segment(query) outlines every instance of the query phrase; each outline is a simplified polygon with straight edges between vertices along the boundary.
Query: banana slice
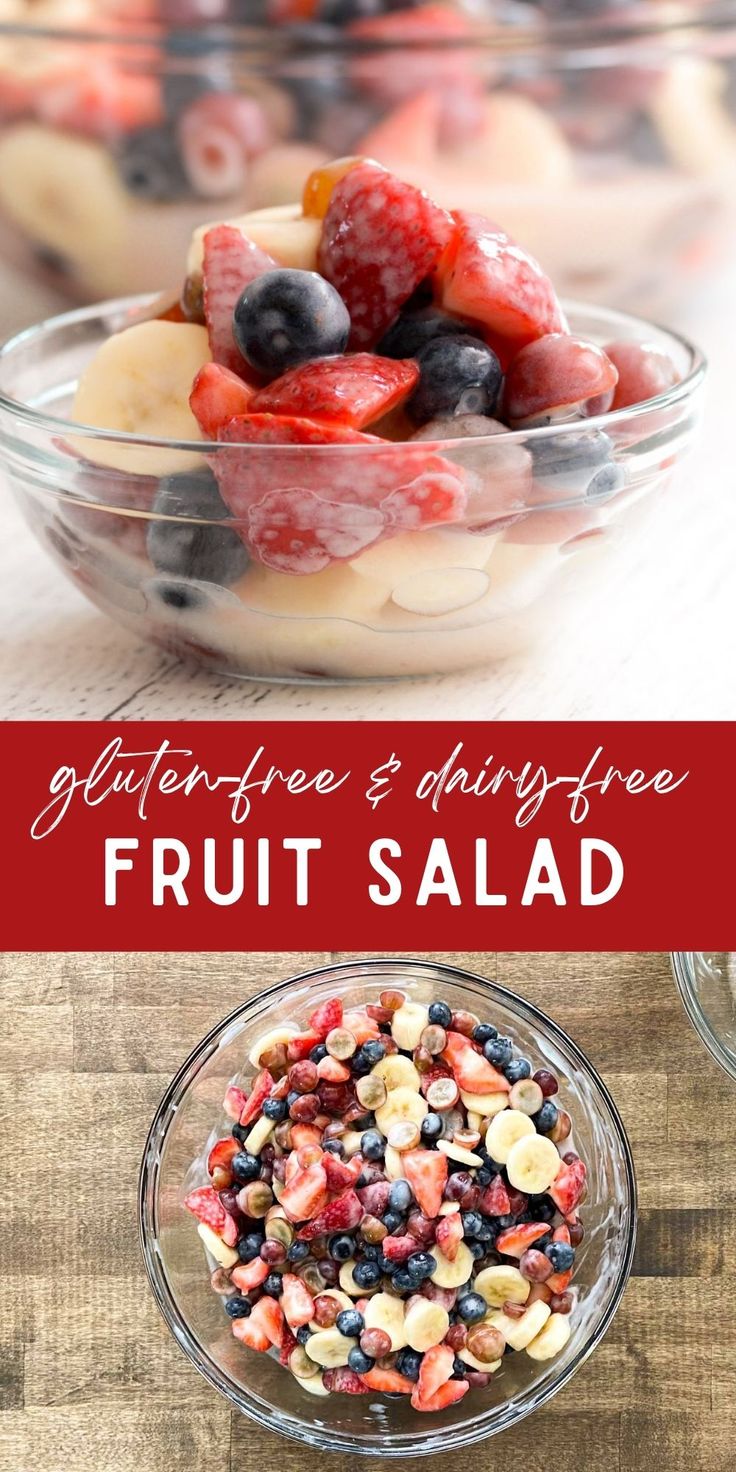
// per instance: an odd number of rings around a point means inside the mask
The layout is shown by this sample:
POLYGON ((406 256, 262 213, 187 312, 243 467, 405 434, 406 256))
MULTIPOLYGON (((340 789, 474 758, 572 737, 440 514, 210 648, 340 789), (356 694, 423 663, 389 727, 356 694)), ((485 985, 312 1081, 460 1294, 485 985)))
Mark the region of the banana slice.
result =
POLYGON ((501 1165, 506 1164, 511 1148, 524 1136, 536 1136, 535 1127, 531 1119, 520 1111, 506 1109, 493 1117, 486 1133, 485 1147, 488 1154, 501 1165))
POLYGON ((561 1160, 555 1144, 547 1137, 535 1133, 518 1138, 509 1151, 506 1160, 507 1173, 511 1186, 528 1194, 539 1194, 547 1191, 554 1181, 561 1167, 561 1160))
POLYGON ((286 1044, 300 1032, 296 1026, 285 1025, 273 1029, 259 1037, 249 1052, 249 1062, 255 1068, 259 1068, 261 1057, 272 1048, 282 1044, 286 1044))
POLYGON ((375 1124, 384 1136, 388 1136, 392 1125, 408 1120, 419 1126, 429 1111, 429 1107, 425 1098, 419 1093, 408 1087, 400 1086, 389 1093, 386 1102, 375 1111, 375 1124))
POLYGON ((449 1328, 449 1313, 441 1305, 422 1298, 418 1298, 412 1301, 406 1312, 404 1326, 406 1341, 411 1348, 418 1352, 423 1353, 442 1342, 449 1328))
POLYGON ((373 1066, 371 1073, 382 1079, 389 1092, 399 1087, 408 1087, 418 1093, 420 1089, 420 1075, 411 1060, 401 1054, 389 1054, 373 1066))
POLYGON ((408 1344, 405 1321, 405 1308, 403 1300, 383 1292, 378 1292, 370 1300, 366 1306, 364 1317, 366 1329, 374 1328, 383 1330, 391 1338, 391 1352, 396 1352, 408 1344))
POLYGON ((357 1345, 358 1340, 341 1334, 337 1328, 332 1327, 320 1330, 311 1336, 305 1346, 308 1355, 316 1364, 326 1368, 332 1368, 347 1365, 350 1351, 357 1345))
POLYGON ((340 1288, 352 1299, 367 1298, 376 1292, 377 1288, 361 1288, 355 1281, 353 1277, 353 1270, 357 1263, 352 1259, 342 1264, 339 1273, 340 1288))
MULTIPOLYGON (((212 359, 206 329, 195 324, 147 320, 113 335, 104 342, 79 379, 71 416, 80 424, 152 438, 195 441, 203 437, 188 403, 193 380, 201 367, 212 359)), ((197 453, 130 446, 108 442, 79 440, 77 447, 86 458, 128 472, 162 477, 199 466, 201 457, 197 453)))
POLYGON ((442 1217, 456 1213, 461 1209, 457 1202, 443 1201, 440 1206, 438 1215, 442 1217))
MULTIPOLYGON (((280 266, 304 270, 317 270, 317 254, 323 221, 302 216, 300 204, 268 207, 233 218, 225 222, 239 230, 243 235, 273 257, 280 266)), ((201 279, 204 235, 219 221, 211 221, 194 230, 187 258, 187 275, 195 280, 201 279)))
POLYGON ((481 1294, 490 1308, 501 1308, 505 1301, 524 1304, 529 1296, 531 1285, 522 1275, 519 1269, 510 1265, 500 1264, 483 1269, 477 1276, 474 1283, 474 1290, 481 1294))
POLYGON ((308 1378, 294 1377, 301 1388, 307 1391, 314 1396, 325 1397, 330 1395, 330 1391, 325 1387, 320 1373, 314 1373, 316 1374, 308 1378))
POLYGON ((508 1108, 508 1093, 504 1091, 487 1094, 470 1094, 460 1089, 460 1097, 467 1110, 481 1118, 489 1118, 494 1116, 502 1110, 508 1108))
POLYGON ((456 1257, 453 1261, 448 1260, 437 1244, 429 1250, 435 1261, 436 1267, 430 1278, 438 1287, 451 1289, 459 1287, 470 1279, 474 1265, 474 1259, 467 1245, 462 1240, 458 1246, 456 1257))
POLYGON ((404 1179, 404 1170, 400 1153, 387 1144, 384 1159, 384 1171, 386 1176, 389 1181, 404 1179))
POLYGON ((392 1014, 391 1033, 399 1048, 411 1053, 418 1046, 422 1033, 428 1024, 428 1008, 418 1003, 406 1002, 392 1014))
POLYGON ((507 1343, 512 1349, 520 1351, 528 1347, 541 1331, 549 1318, 551 1311, 548 1304, 541 1300, 535 1300, 526 1310, 522 1318, 514 1319, 500 1311, 489 1315, 488 1322, 501 1331, 507 1343))
POLYGON ((239 1256, 236 1250, 230 1247, 219 1238, 206 1223, 200 1222, 197 1229, 204 1246, 207 1251, 219 1265, 226 1269, 234 1266, 239 1260, 239 1256))
POLYGON ((361 1133, 356 1131, 348 1131, 340 1138, 343 1148, 343 1153, 345 1157, 350 1158, 358 1153, 361 1147, 362 1137, 361 1133))
POLYGON ((437 1148, 449 1158, 453 1160, 464 1164, 471 1168, 483 1166, 483 1159, 472 1151, 462 1146, 457 1145, 454 1141, 441 1138, 437 1142, 437 1148))
MULTIPOLYGON (((335 1300, 341 1310, 346 1309, 350 1309, 354 1306, 352 1300, 346 1292, 336 1289, 326 1288, 320 1293, 319 1297, 328 1297, 335 1300)), ((311 1320, 308 1327, 314 1332, 318 1332, 321 1327, 316 1320, 311 1320)))
POLYGON ((571 1335, 569 1316, 556 1313, 552 1313, 539 1333, 531 1343, 527 1345, 527 1353, 533 1360, 542 1361, 553 1357, 561 1351, 567 1343, 571 1335))
POLYGON ((462 1348, 459 1352, 459 1357, 470 1367, 476 1370, 487 1373, 492 1374, 501 1366, 502 1362, 500 1359, 493 1362, 487 1363, 481 1361, 466 1348, 462 1348))
POLYGON ((271 1120, 264 1116, 260 1116, 255 1123, 243 1142, 242 1149, 253 1155, 259 1155, 261 1150, 275 1130, 275 1121, 271 1120))

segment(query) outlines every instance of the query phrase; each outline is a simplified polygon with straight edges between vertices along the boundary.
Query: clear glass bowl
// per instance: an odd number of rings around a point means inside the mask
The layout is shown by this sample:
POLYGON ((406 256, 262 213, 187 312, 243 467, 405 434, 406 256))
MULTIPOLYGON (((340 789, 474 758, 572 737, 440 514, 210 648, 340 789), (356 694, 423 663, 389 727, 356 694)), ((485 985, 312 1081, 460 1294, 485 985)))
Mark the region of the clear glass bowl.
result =
POLYGON ((736 1080, 736 953, 671 953, 671 963, 675 979, 688 1017, 701 1039, 716 1061, 732 1080, 736 1080))
POLYGON ((425 961, 369 959, 331 966, 284 981, 249 1001, 212 1030, 187 1059, 160 1102, 145 1149, 140 1180, 140 1234, 151 1287, 166 1322, 178 1343, 206 1379, 238 1408, 261 1425, 317 1447, 356 1455, 415 1456, 466 1446, 511 1426, 556 1394, 591 1353, 607 1330, 626 1286, 634 1252, 636 1223, 636 1188, 630 1148, 615 1105, 588 1060, 559 1027, 536 1008, 495 983, 453 967, 425 961), (342 996, 349 1007, 377 1000, 382 988, 396 985, 414 1000, 426 1002, 441 996, 455 1008, 468 1009, 496 1023, 536 1065, 550 1067, 560 1078, 560 1098, 573 1119, 575 1147, 588 1166, 588 1191, 584 1208, 585 1236, 577 1255, 576 1283, 579 1293, 571 1339, 558 1358, 539 1365, 522 1354, 508 1358, 486 1391, 472 1391, 463 1402, 436 1416, 419 1416, 401 1400, 339 1395, 317 1400, 302 1390, 290 1375, 268 1356, 249 1353, 234 1339, 220 1301, 212 1291, 201 1244, 182 1197, 194 1183, 193 1165, 222 1120, 222 1101, 227 1083, 239 1077, 251 1045, 266 1028, 290 1021, 305 1022, 313 1008, 329 996, 342 996))
POLYGON ((298 199, 306 172, 330 157, 366 151, 449 206, 487 212, 537 256, 563 292, 649 311, 689 289, 727 255, 736 216, 736 9, 729 3, 638 3, 545 7, 519 0, 471 0, 464 6, 441 5, 445 26, 422 30, 411 9, 405 22, 393 17, 393 42, 323 25, 229 25, 196 28, 136 22, 141 8, 120 5, 121 19, 46 29, 0 25, 0 214, 4 249, 28 274, 41 272, 74 299, 91 300, 175 285, 191 230, 200 223, 298 199), (221 96, 247 101, 224 131, 207 107, 221 96))
POLYGON ((647 509, 655 510, 691 440, 699 410, 704 364, 697 350, 673 334, 609 310, 570 305, 571 329, 602 344, 623 339, 650 343, 673 357, 684 377, 678 387, 638 408, 550 428, 442 442, 296 448, 172 443, 81 428, 66 421, 78 375, 108 336, 134 319, 139 300, 79 310, 19 334, 0 351, 0 443, 8 482, 35 534, 70 578, 95 605, 138 634, 226 675, 298 682, 381 679, 449 672, 490 661, 524 647, 542 627, 547 630, 562 596, 580 599, 589 576, 600 579, 608 546, 635 527, 647 509), (286 573, 247 556, 239 539, 253 536, 252 506, 268 489, 311 486, 310 512, 338 516, 349 540, 339 546, 344 558, 306 574, 286 573), (391 534, 376 503, 390 491, 436 469, 460 478, 468 494, 459 520, 391 534), (203 456, 251 502, 246 519, 208 520, 194 476, 207 466, 203 456), (599 430, 609 436, 608 465, 571 465, 570 442, 599 430), (159 495, 163 478, 168 486, 163 515, 159 495), (324 512, 324 499, 340 503, 336 512, 324 512))

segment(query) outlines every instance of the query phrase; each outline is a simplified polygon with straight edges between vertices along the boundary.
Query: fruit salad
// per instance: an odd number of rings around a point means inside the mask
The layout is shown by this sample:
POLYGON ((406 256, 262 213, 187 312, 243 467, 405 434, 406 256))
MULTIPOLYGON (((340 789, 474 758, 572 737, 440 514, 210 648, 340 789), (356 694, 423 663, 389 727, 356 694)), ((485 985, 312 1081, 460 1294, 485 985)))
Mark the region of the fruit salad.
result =
POLYGON ((281 1025, 258 1039, 249 1053, 249 1076, 229 1085, 223 1102, 231 1132, 215 1139, 191 1173, 183 1203, 196 1219, 216 1292, 236 1338, 251 1350, 273 1354, 309 1394, 406 1395, 417 1413, 439 1412, 501 1376, 505 1356, 517 1352, 541 1363, 561 1353, 570 1338, 576 1300, 574 1259, 585 1232, 578 1210, 586 1194, 586 1165, 572 1147, 573 1119, 560 1103, 558 1077, 519 1054, 493 1024, 437 998, 427 1007, 390 988, 376 1003, 345 1009, 337 996, 319 1004, 304 1027, 281 1025))

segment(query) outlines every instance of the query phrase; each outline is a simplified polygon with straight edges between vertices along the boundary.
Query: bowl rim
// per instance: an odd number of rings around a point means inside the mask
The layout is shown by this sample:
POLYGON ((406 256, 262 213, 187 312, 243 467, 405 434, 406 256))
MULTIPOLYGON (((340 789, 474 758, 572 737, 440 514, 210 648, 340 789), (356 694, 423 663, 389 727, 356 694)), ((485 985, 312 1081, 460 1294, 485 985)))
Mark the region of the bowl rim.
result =
POLYGON ((563 1388, 600 1343, 616 1314, 631 1274, 637 1238, 638 1212, 636 1173, 630 1143, 615 1101, 586 1054, 557 1023, 533 1003, 497 982, 465 968, 427 957, 375 955, 332 962, 292 975, 264 989, 217 1022, 191 1051, 173 1077, 158 1104, 144 1146, 138 1180, 138 1220, 139 1242, 150 1289, 169 1331, 199 1373, 235 1407, 259 1425, 301 1443, 328 1450, 383 1457, 421 1456, 440 1451, 445 1443, 442 1429, 435 1436, 423 1429, 419 1445, 412 1432, 385 1449, 379 1441, 366 1439, 363 1445, 354 1438, 319 1428, 307 1435, 293 1425, 273 1425, 274 1412, 264 1413, 258 1404, 244 1405, 224 1373, 215 1365, 182 1316, 169 1285, 160 1253, 155 1249, 155 1214, 160 1146, 178 1106, 175 1101, 192 1068, 241 1017, 255 1006, 267 1017, 270 1001, 288 993, 292 987, 351 971, 357 975, 383 967, 409 974, 418 968, 456 981, 481 985, 502 1002, 548 1031, 552 1039, 569 1051, 605 1103, 622 1156, 628 1220, 622 1264, 607 1308, 572 1361, 542 1389, 531 1395, 508 1425, 478 1429, 478 1417, 462 1430, 449 1427, 454 1447, 469 1446, 509 1428, 539 1408, 563 1388), (154 1216, 149 1218, 149 1192, 154 1216))
MULTIPOLYGON (((476 450, 496 445, 524 445, 558 437, 563 438, 644 421, 691 398, 702 384, 709 366, 704 352, 679 330, 615 308, 563 298, 561 303, 566 315, 591 314, 614 330, 617 325, 662 335, 688 356, 689 369, 675 385, 643 403, 576 420, 476 437, 471 441, 476 450)), ((334 456, 400 455, 409 443, 420 445, 429 453, 457 453, 458 440, 391 441, 378 439, 370 443, 293 446, 252 444, 248 442, 170 439, 96 427, 49 415, 0 389, 0 425, 4 416, 56 437, 71 436, 80 441, 100 441, 106 444, 189 453, 204 457, 235 451, 256 451, 260 455, 298 449, 300 455, 312 452, 334 456)), ((17 332, 0 342, 0 370, 10 362, 14 353, 52 338, 55 333, 126 312, 134 319, 107 334, 106 341, 132 327, 157 319, 142 314, 160 299, 160 293, 146 293, 99 302, 49 317, 17 332)))
POLYGON ((670 966, 684 1010, 691 1025, 714 1060, 731 1081, 736 1080, 736 1058, 724 1045, 712 1026, 706 1013, 699 1002, 693 984, 693 957, 707 953, 683 952, 670 952, 670 966))

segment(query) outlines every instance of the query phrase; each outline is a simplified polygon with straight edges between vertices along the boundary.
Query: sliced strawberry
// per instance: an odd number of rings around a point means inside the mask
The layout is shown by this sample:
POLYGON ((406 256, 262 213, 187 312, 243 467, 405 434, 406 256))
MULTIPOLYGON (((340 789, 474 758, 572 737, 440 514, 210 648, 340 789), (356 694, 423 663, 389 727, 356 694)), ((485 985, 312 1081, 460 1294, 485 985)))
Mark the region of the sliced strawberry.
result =
POLYGON ((452 1376, 454 1363, 454 1351, 445 1343, 430 1348, 423 1356, 416 1388, 417 1399, 424 1403, 431 1399, 452 1376))
POLYGON ((546 1223, 530 1222, 516 1225, 501 1232, 496 1240, 495 1249, 499 1254, 516 1258, 520 1260, 526 1250, 550 1230, 546 1223))
POLYGON ((209 362, 202 367, 195 378, 189 401, 193 413, 206 439, 216 441, 219 429, 237 415, 247 413, 255 390, 230 369, 217 362, 209 362))
POLYGON ((349 1082, 351 1076, 350 1069, 337 1059, 329 1055, 321 1059, 317 1067, 319 1079, 338 1084, 349 1082))
POLYGON ((242 1343, 259 1352, 267 1352, 271 1346, 271 1340, 257 1320, 254 1322, 252 1313, 251 1316, 235 1319, 232 1323, 232 1333, 242 1343))
POLYGON ((460 1243, 463 1239, 463 1226, 461 1212, 457 1211, 439 1219, 436 1230, 436 1241, 444 1255, 449 1261, 455 1261, 460 1243))
POLYGON ((284 1367, 288 1366, 289 1359, 293 1351, 297 1346, 298 1342, 295 1336, 289 1327, 288 1323, 285 1322, 282 1329, 282 1334, 279 1355, 279 1363, 284 1367))
POLYGON ((460 1089, 465 1092, 478 1094, 489 1093, 508 1092, 510 1088, 508 1080, 486 1060, 482 1053, 478 1052, 467 1037, 460 1033, 451 1032, 447 1033, 447 1044, 441 1056, 449 1065, 460 1089))
POLYGON ((277 262, 259 247, 244 237, 236 227, 220 223, 206 232, 203 244, 203 287, 204 309, 210 347, 214 361, 242 375, 250 371, 234 341, 232 328, 234 308, 244 288, 264 272, 277 268, 277 262))
MULTIPOLYGON (((317 1237, 330 1233, 351 1230, 359 1225, 366 1212, 355 1191, 351 1187, 327 1205, 312 1218, 297 1234, 300 1240, 309 1241, 317 1237)), ((280 1204, 283 1204, 283 1195, 280 1204)))
POLYGON ((382 336, 421 281, 433 271, 453 232, 452 218, 421 191, 391 175, 377 164, 366 162, 350 170, 335 185, 325 217, 318 255, 320 272, 337 288, 347 307, 352 321, 351 345, 356 348, 373 346, 382 336))
POLYGON ((443 1193, 448 1173, 448 1159, 442 1152, 422 1149, 416 1149, 402 1154, 403 1170, 422 1213, 429 1218, 437 1217, 442 1201, 443 1193))
POLYGON ((280 1302, 286 1320, 291 1329, 295 1330, 310 1322, 314 1315, 314 1300, 306 1285, 302 1279, 291 1273, 284 1273, 282 1277, 282 1291, 280 1302))
POLYGON ((365 1009, 360 1008, 350 1010, 343 1015, 342 1026, 354 1036, 358 1046, 362 1046, 365 1042, 377 1040, 381 1037, 379 1026, 368 1014, 365 1009))
POLYGON ((483 1192, 478 1202, 478 1209, 486 1215, 493 1216, 504 1216, 510 1214, 511 1208, 508 1190, 502 1177, 499 1173, 493 1179, 489 1186, 483 1192))
POLYGON ((263 564, 279 572, 302 575, 319 572, 334 562, 353 558, 379 538, 384 528, 383 514, 375 508, 329 501, 321 498, 311 491, 294 488, 270 493, 250 509, 248 521, 250 546, 263 564))
POLYGON ((361 1376, 345 1365, 334 1369, 326 1370, 323 1375, 323 1383, 327 1389, 333 1392, 352 1394, 369 1394, 370 1390, 361 1376))
POLYGON ((256 1076, 250 1093, 247 1097, 240 1119, 240 1125, 245 1126, 251 1123, 261 1114, 263 1105, 271 1093, 273 1086, 273 1079, 269 1071, 264 1069, 256 1076))
POLYGON ((418 1250, 419 1244, 416 1238, 409 1234, 399 1236, 390 1235, 384 1238, 381 1244, 381 1251, 388 1260, 398 1263, 404 1263, 408 1257, 418 1250))
POLYGON ((361 1169, 361 1163, 358 1157, 353 1157, 349 1162, 341 1160, 333 1152, 326 1151, 322 1163, 325 1170, 329 1192, 341 1192, 354 1186, 361 1169))
POLYGON ((454 216, 456 229, 437 267, 440 300, 443 308, 450 313, 482 325, 492 334, 518 348, 548 333, 566 331, 566 322, 553 286, 536 261, 484 217, 460 211, 454 216))
POLYGON ((464 1379, 449 1380, 444 1384, 432 1395, 425 1398, 421 1398, 418 1385, 414 1386, 411 1399, 412 1406, 415 1410, 425 1412, 438 1412, 461 1400, 470 1388, 469 1380, 464 1379))
POLYGON ((291 1222, 307 1222, 322 1209, 327 1193, 326 1173, 321 1163, 316 1163, 304 1170, 299 1170, 283 1191, 279 1203, 291 1222))
POLYGON ((247 1293, 259 1287, 268 1275, 270 1268, 260 1257, 256 1257, 251 1262, 234 1267, 231 1276, 233 1282, 243 1293, 247 1293))
MULTIPOLYGON (((358 18, 348 26, 349 33, 361 41, 361 50, 374 41, 381 46, 380 55, 357 56, 351 67, 351 74, 362 90, 383 101, 398 101, 426 89, 435 95, 452 97, 460 90, 464 95, 478 85, 478 69, 472 52, 458 44, 471 32, 471 21, 458 7, 436 2, 410 8, 404 3, 396 11, 358 18)), ((369 157, 377 157, 372 148, 369 157)))
POLYGON ((335 356, 311 360, 294 368, 255 394, 251 407, 253 413, 271 413, 340 423, 356 429, 362 429, 403 403, 418 382, 419 368, 413 360, 394 360, 367 353, 359 353, 348 356, 335 356))
POLYGON ((249 1321, 265 1334, 270 1344, 277 1348, 281 1345, 284 1323, 284 1315, 278 1300, 268 1295, 264 1295, 253 1307, 249 1321))
POLYGON ((226 1115, 234 1121, 239 1122, 244 1107, 247 1101, 247 1097, 243 1090, 237 1087, 230 1085, 226 1092, 223 1104, 223 1108, 226 1115))
POLYGON ((287 1044, 287 1057, 290 1062, 301 1061, 308 1057, 313 1048, 323 1040, 321 1035, 312 1029, 310 1029, 289 1040, 287 1044))
POLYGON ((184 1204, 195 1217, 206 1225, 229 1246, 234 1246, 239 1234, 236 1221, 224 1208, 215 1190, 210 1186, 204 1186, 195 1189, 185 1197, 184 1204))
POLYGON ((411 97, 386 115, 360 140, 358 151, 365 156, 374 159, 389 169, 408 164, 431 166, 435 160, 438 144, 442 108, 439 96, 431 91, 423 91, 411 97))
POLYGON ((217 1141, 210 1151, 207 1160, 207 1170, 209 1175, 213 1175, 215 1168, 228 1169, 234 1156, 242 1149, 240 1142, 232 1137, 232 1135, 217 1141))
POLYGON ((308 1124, 293 1123, 290 1130, 292 1143, 296 1151, 307 1146, 312 1146, 321 1144, 322 1135, 320 1130, 316 1125, 308 1124))
POLYGON ((390 493, 380 504, 388 527, 393 531, 403 531, 462 520, 467 504, 467 494, 463 483, 461 470, 457 467, 457 473, 450 473, 449 461, 444 463, 448 469, 438 471, 426 470, 410 483, 390 493))
POLYGON ((561 1167, 555 1180, 549 1190, 549 1194, 564 1217, 569 1217, 574 1212, 582 1196, 586 1180, 586 1167, 583 1161, 577 1158, 569 1162, 561 1162, 561 1167))
POLYGON ((309 1027, 321 1040, 325 1039, 330 1031, 342 1025, 344 1012, 341 998, 333 997, 320 1004, 310 1016, 309 1021, 309 1027))
POLYGON ((374 1391, 392 1394, 397 1393, 412 1394, 415 1383, 394 1369, 382 1369, 377 1366, 361 1375, 364 1384, 374 1391))

